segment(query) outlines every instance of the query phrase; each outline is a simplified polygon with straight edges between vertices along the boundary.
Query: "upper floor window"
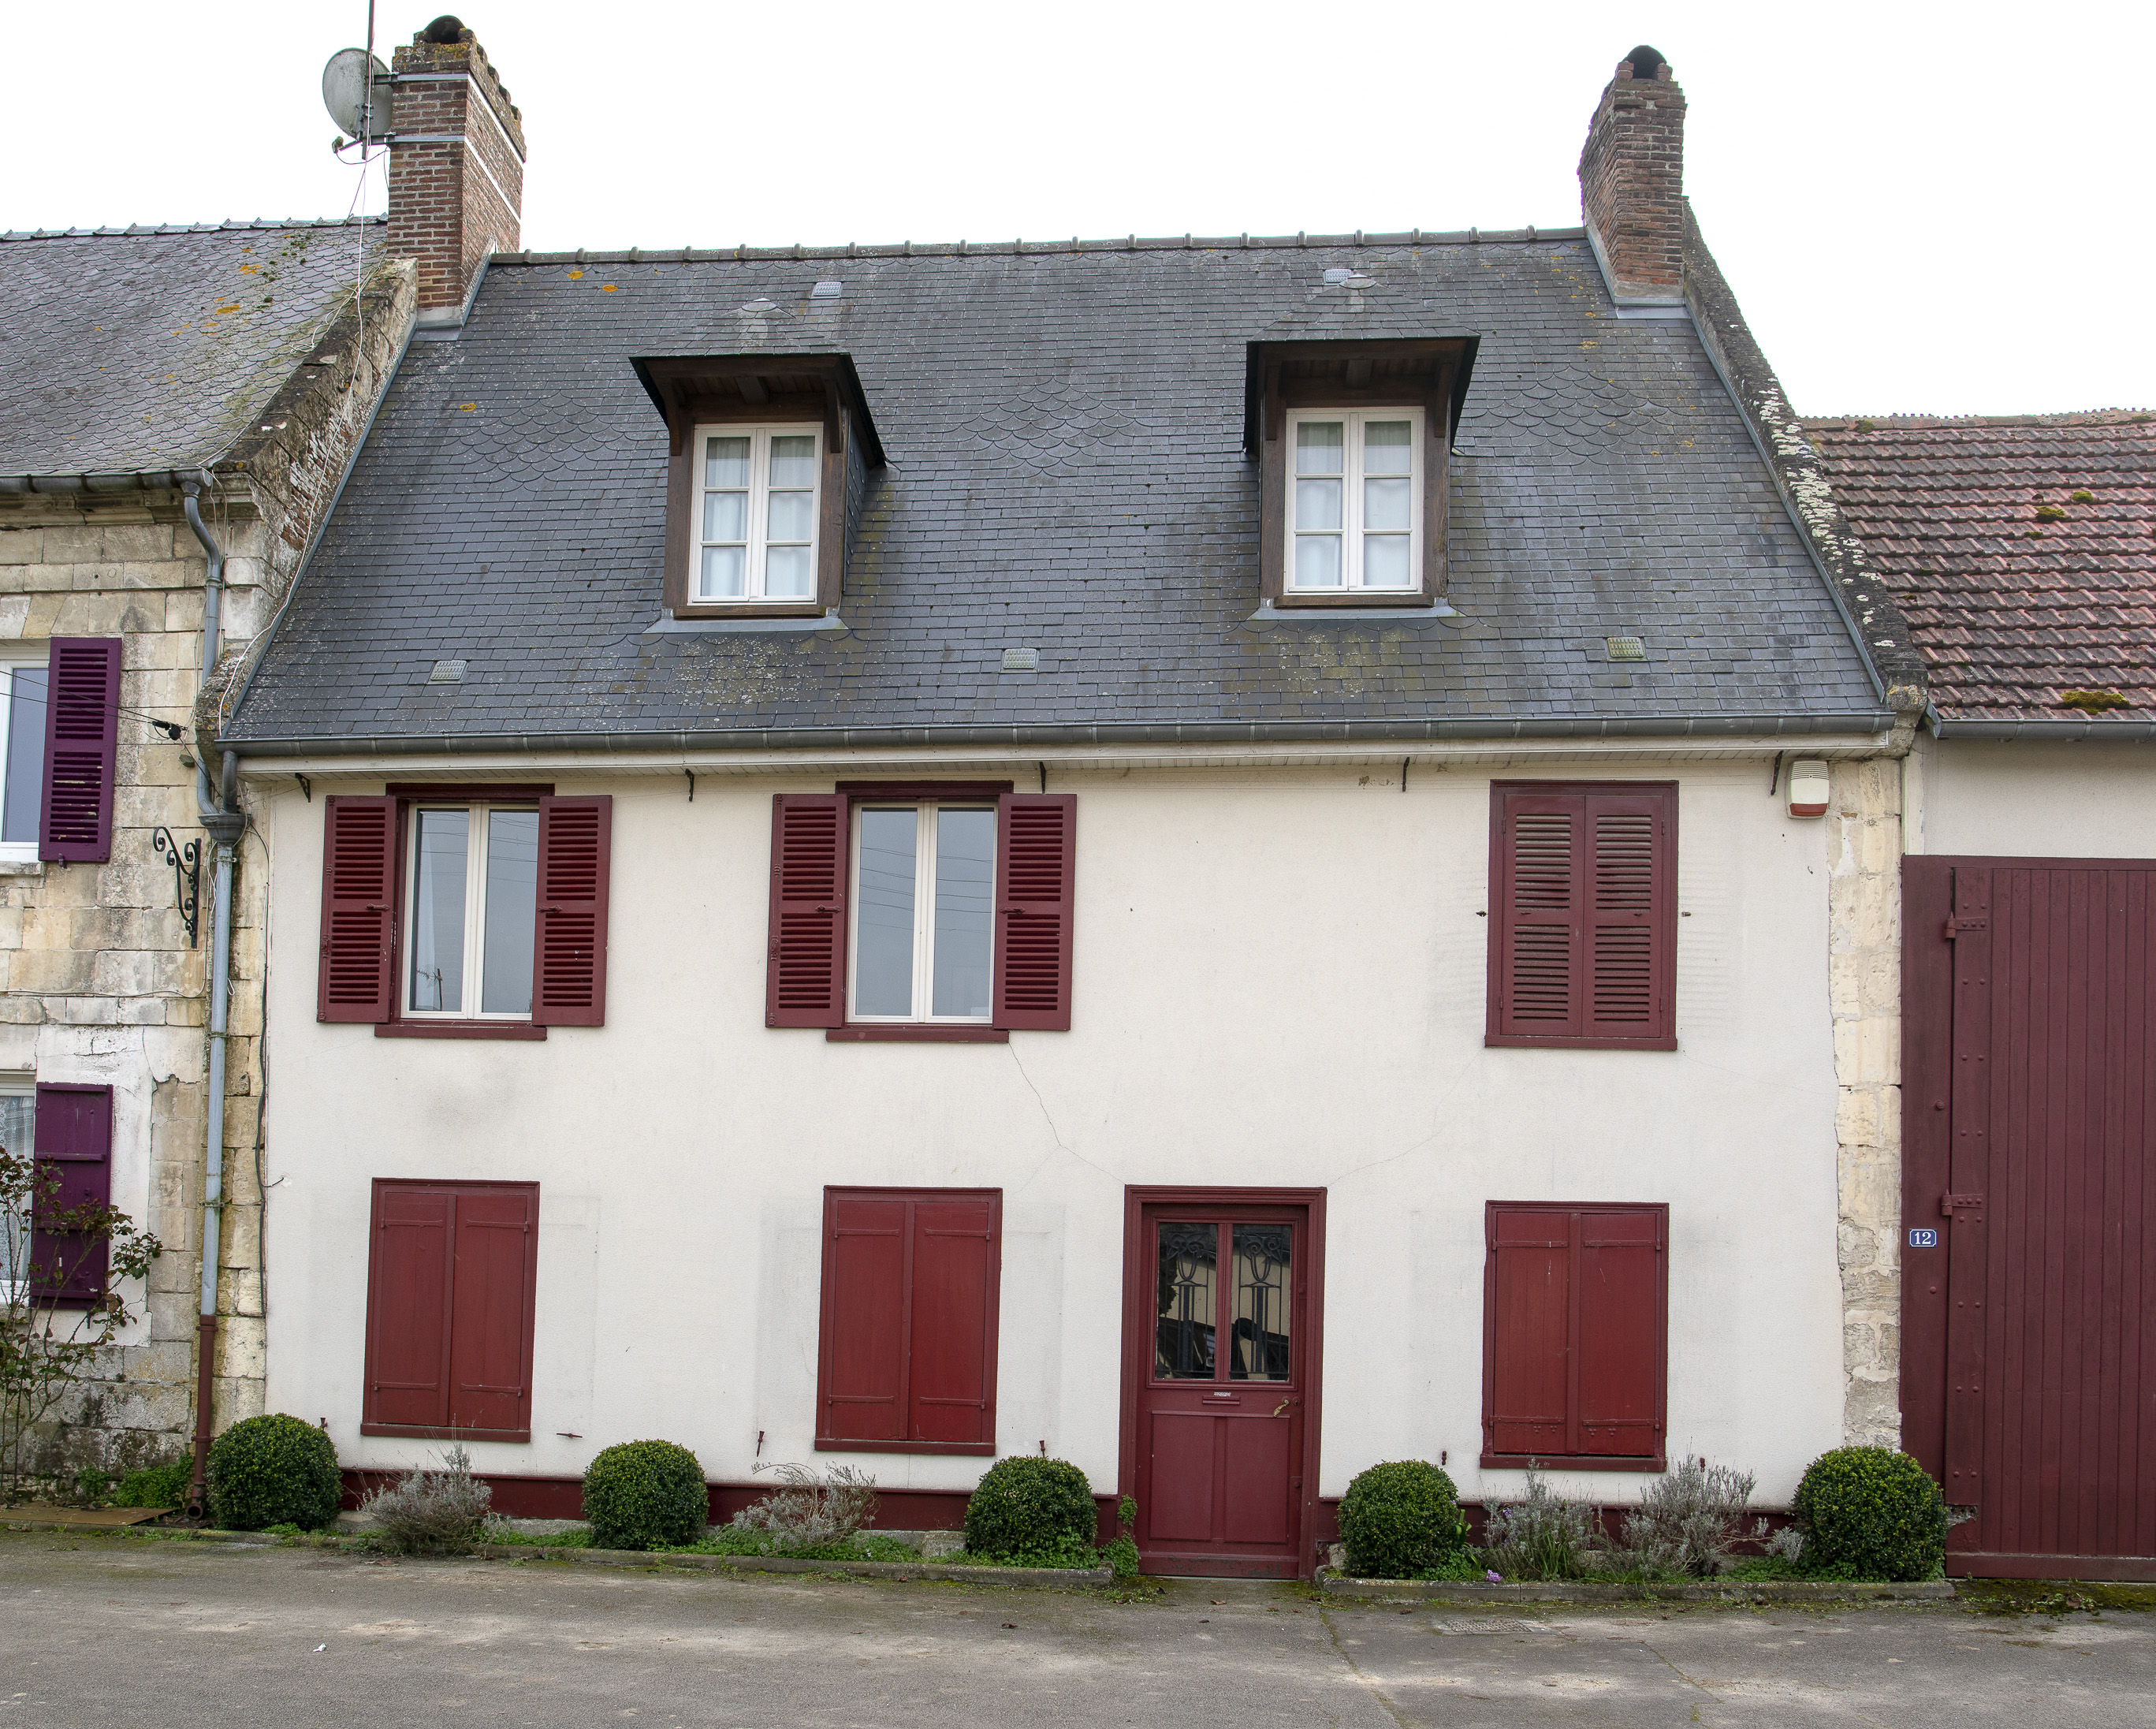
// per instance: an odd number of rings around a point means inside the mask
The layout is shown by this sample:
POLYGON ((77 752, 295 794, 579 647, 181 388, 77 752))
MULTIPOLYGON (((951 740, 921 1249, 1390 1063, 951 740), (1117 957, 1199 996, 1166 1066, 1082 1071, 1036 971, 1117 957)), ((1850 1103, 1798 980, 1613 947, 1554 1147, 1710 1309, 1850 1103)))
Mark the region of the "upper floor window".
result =
POLYGON ((417 806, 411 812, 408 869, 410 921, 404 1010, 413 1015, 528 1018, 531 1008, 539 813, 536 808, 475 804, 438 807, 417 806))
POLYGON ((1297 410, 1289 415, 1296 469, 1291 493, 1287 587, 1293 591, 1320 593, 1362 590, 1414 591, 1420 587, 1421 409, 1409 408, 1353 411, 1297 410))
POLYGON ((695 601, 702 603, 762 600, 811 601, 816 597, 818 523, 822 462, 820 428, 814 425, 707 425, 696 428, 699 459, 695 601))
POLYGON ((925 804, 855 808, 855 883, 850 1018, 856 1021, 990 1021, 993 972, 993 899, 996 859, 996 808, 925 804))
POLYGON ((1438 607, 1445 593, 1450 457, 1478 340, 1470 335, 1422 338, 1255 342, 1249 345, 1244 443, 1260 474, 1260 604, 1286 608, 1438 607))
POLYGON ((0 659, 0 859, 27 861, 37 859, 45 768, 48 668, 46 656, 40 652, 33 661, 13 657, 0 659))

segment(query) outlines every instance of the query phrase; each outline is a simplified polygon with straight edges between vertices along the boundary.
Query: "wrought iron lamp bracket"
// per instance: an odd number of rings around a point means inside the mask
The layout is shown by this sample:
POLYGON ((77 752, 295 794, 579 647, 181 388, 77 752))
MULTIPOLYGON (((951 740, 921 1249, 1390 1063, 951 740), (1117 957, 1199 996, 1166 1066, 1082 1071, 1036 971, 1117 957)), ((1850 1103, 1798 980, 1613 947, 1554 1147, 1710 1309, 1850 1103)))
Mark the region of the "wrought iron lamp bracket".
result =
POLYGON ((171 864, 174 874, 176 900, 187 934, 190 949, 198 947, 198 929, 201 844, 198 839, 181 845, 167 826, 160 825, 152 833, 153 850, 171 864))

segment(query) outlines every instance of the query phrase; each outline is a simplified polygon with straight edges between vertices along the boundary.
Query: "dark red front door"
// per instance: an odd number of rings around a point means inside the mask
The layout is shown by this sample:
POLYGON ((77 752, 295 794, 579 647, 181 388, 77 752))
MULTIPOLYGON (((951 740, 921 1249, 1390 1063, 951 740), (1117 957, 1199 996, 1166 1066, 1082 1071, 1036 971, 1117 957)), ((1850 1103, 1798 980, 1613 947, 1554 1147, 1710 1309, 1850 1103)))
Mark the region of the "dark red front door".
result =
POLYGON ((1310 1330, 1310 1210, 1307 1206, 1239 1201, 1230 1190, 1188 1201, 1151 1202, 1140 1207, 1129 1267, 1132 1405, 1137 1542, 1148 1572, 1250 1577, 1295 1578, 1301 1561, 1307 1401, 1315 1352, 1310 1330))

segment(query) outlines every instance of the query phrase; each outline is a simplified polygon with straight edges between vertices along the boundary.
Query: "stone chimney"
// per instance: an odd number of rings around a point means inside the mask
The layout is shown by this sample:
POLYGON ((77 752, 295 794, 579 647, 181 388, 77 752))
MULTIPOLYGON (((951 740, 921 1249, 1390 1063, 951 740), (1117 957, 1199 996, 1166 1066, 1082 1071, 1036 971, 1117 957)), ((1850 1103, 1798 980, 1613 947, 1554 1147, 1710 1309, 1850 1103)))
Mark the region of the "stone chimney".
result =
POLYGON ((1681 302, 1682 156, 1685 97, 1666 61, 1653 49, 1642 44, 1619 64, 1594 116, 1578 167, 1586 229, 1614 297, 1620 301, 1681 302))
POLYGON ((447 14, 432 22, 393 56, 388 242, 390 255, 416 259, 419 325, 455 323, 482 260, 490 253, 521 248, 521 202, 526 148, 520 115, 472 31, 447 14))

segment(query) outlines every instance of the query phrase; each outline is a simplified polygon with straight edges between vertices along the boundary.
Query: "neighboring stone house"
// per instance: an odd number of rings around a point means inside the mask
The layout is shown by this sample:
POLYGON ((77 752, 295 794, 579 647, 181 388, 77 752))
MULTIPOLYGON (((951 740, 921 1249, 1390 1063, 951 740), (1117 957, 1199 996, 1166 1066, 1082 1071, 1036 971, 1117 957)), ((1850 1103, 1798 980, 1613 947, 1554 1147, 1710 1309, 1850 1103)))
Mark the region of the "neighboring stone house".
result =
MULTIPOLYGON (((206 1149, 208 993, 215 854, 198 799, 194 718, 202 683, 208 553, 185 514, 190 496, 223 561, 219 654, 236 664, 285 599, 413 321, 414 269, 386 259, 380 220, 7 234, 0 242, 0 711, 5 711, 5 827, 0 846, 0 1136, 28 1152, 41 1092, 48 1116, 77 1111, 104 1154, 90 1178, 166 1245, 149 1283, 146 1321, 125 1333, 104 1380, 37 1444, 33 1462, 53 1472, 162 1460, 187 1447, 192 1424, 206 1149), (54 676, 90 738, 86 767, 48 735, 48 699, 54 676)), ((224 1148, 214 1408, 220 1424, 263 1408, 263 1305, 257 1187, 265 874, 259 837, 249 836, 236 854, 224 1148)))
MULTIPOLYGON (((2156 413, 2115 411, 2041 416, 1807 420, 1802 427, 1863 553, 1898 605, 1928 667, 1928 705, 1901 768, 1904 1155, 1897 1172, 1907 1239, 1898 1241, 1902 1440, 1975 1516, 1953 1531, 1955 1570, 2042 1577, 2148 1578, 2156 1567, 2156 413)), ((1897 837, 1882 832, 1866 843, 1888 859, 1897 837)))
POLYGON ((270 1260, 308 1270, 275 1307, 271 1401, 326 1422, 349 1467, 385 1470, 461 1439, 507 1511, 573 1512, 581 1468, 607 1442, 662 1433, 696 1448, 721 1512, 754 1491, 757 1465, 826 1453, 874 1470, 894 1522, 947 1525, 992 1453, 1065 1454, 1107 1498, 1133 1492, 1148 1565, 1209 1572, 1306 1572, 1355 1470, 1404 1454, 1446 1460, 1471 1501, 1516 1494, 1529 1458, 1605 1504, 1689 1451, 1751 1468, 1778 1502, 1818 1450, 1896 1434, 1899 767, 1925 705, 1924 667, 1682 203, 1682 93, 1657 54, 1621 62, 1590 123, 1582 230, 499 254, 400 371, 285 616, 223 724, 272 853, 277 1085, 270 1260))

